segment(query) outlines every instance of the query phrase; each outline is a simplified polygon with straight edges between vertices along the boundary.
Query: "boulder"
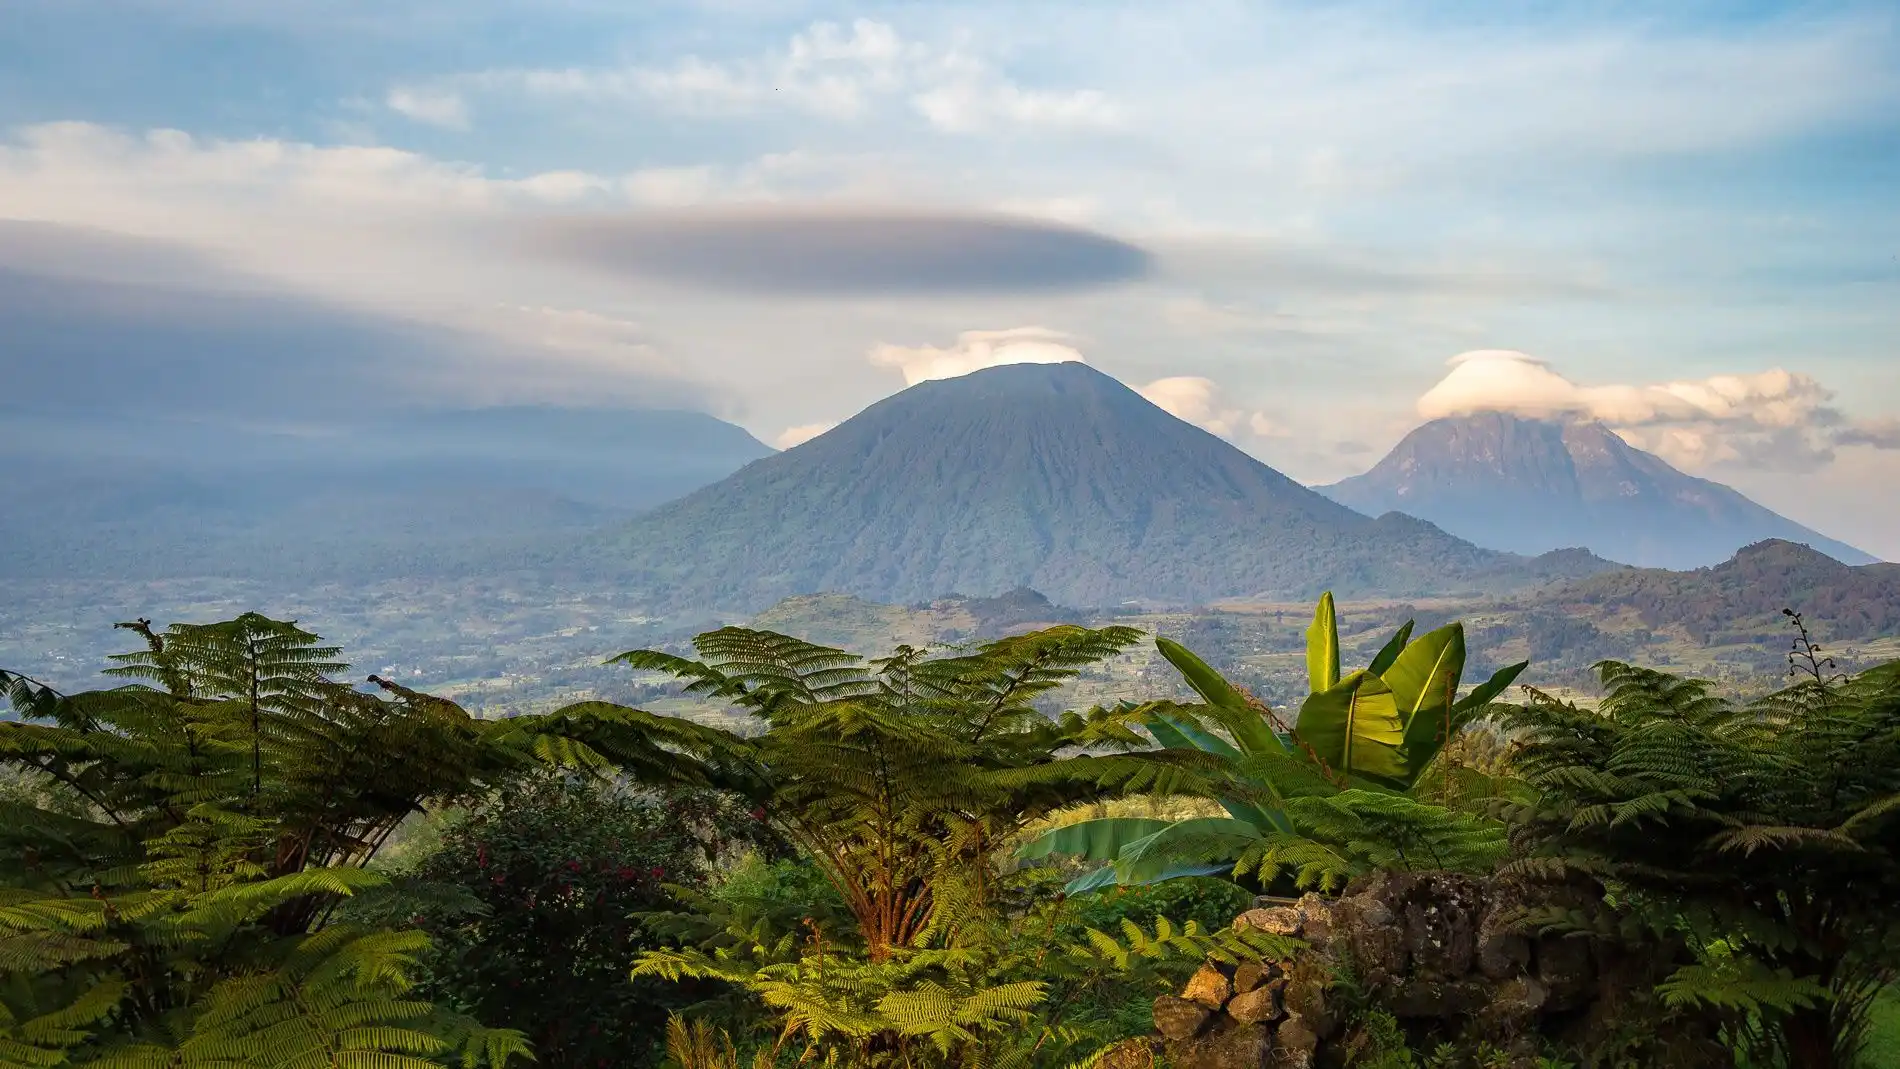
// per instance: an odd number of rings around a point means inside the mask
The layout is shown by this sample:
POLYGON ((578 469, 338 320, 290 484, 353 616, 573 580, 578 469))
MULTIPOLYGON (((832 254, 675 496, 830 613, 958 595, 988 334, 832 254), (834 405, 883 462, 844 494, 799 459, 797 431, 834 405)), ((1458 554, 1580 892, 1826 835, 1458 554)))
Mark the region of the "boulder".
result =
POLYGON ((1275 1050, 1275 1033, 1265 1024, 1241 1024, 1168 1046, 1166 1057, 1170 1069, 1264 1069, 1275 1050))
POLYGON ((1235 922, 1236 927, 1249 926, 1276 935, 1298 937, 1302 931, 1301 915, 1296 908, 1282 906, 1269 908, 1256 908, 1243 913, 1235 922))
POLYGON ((1543 885, 1521 880, 1438 872, 1382 873, 1357 880, 1336 900, 1309 894, 1296 901, 1262 900, 1235 919, 1235 926, 1299 938, 1305 944, 1286 960, 1203 966, 1179 995, 1156 1000, 1154 1014, 1159 1037, 1152 1048, 1162 1060, 1183 1069, 1298 1069, 1337 1064, 1365 1041, 1334 995, 1336 981, 1348 974, 1362 997, 1432 1042, 1487 1041, 1509 1055, 1511 1065, 1535 1065, 1535 1053, 1550 1041, 1572 1044, 1609 1034, 1620 1013, 1639 1012, 1628 992, 1649 990, 1671 967, 1671 949, 1618 958, 1590 938, 1533 934, 1524 923, 1535 912, 1589 910, 1603 899, 1595 885, 1543 885))
POLYGON ((1234 994, 1234 983, 1218 968, 1212 963, 1202 965, 1190 979, 1180 996, 1214 1010, 1220 1010, 1234 994))
POLYGON ((1263 962, 1243 962, 1235 970, 1232 980, 1233 989, 1236 994, 1249 992, 1264 985, 1280 973, 1276 964, 1263 962))
POLYGON ((1195 1037, 1214 1018, 1214 1011, 1199 1003, 1188 999, 1165 995, 1157 998, 1153 1005, 1152 1014, 1158 1033, 1167 1040, 1179 1042, 1195 1037))
POLYGON ((1261 987, 1236 995, 1227 1005, 1226 1010, 1229 1017, 1244 1024, 1264 1023, 1278 1019, 1284 1012, 1280 1004, 1279 991, 1273 987, 1261 987))

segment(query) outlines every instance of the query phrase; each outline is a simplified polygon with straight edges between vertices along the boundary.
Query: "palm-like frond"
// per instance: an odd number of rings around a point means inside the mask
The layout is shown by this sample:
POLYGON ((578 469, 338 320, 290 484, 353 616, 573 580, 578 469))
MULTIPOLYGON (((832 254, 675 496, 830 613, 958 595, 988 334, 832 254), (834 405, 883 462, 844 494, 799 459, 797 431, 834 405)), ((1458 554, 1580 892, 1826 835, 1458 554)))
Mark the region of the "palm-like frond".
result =
POLYGON ((1534 793, 1495 801, 1494 810, 1508 822, 1520 857, 1509 869, 1538 878, 1576 872, 1604 882, 1617 892, 1617 926, 1665 936, 1683 929, 1721 951, 1677 973, 1662 991, 1672 1004, 1703 1007, 1723 1017, 1738 1042, 1753 1035, 1789 1064, 1845 1065, 1865 1021, 1865 994, 1900 974, 1892 949, 1900 934, 1887 910, 1868 905, 1900 898, 1900 837, 1891 816, 1900 782, 1900 674, 1887 667, 1848 680, 1809 680, 1747 703, 1723 699, 1709 683, 1618 663, 1598 668, 1607 693, 1598 710, 1587 710, 1533 691, 1530 702, 1497 713, 1514 740, 1513 763, 1534 793))

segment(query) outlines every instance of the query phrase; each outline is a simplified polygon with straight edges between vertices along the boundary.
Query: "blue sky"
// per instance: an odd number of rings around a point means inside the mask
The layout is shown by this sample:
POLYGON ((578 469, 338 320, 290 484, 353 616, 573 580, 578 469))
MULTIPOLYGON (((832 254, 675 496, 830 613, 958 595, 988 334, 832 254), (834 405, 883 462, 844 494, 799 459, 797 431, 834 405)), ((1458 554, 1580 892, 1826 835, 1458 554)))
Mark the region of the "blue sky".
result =
MULTIPOLYGON (((1625 435, 1842 538, 1899 557, 1900 503, 1867 504, 1868 480, 1900 481, 1900 19, 1890 5, 884 3, 435 0, 0 0, 0 220, 42 227, 0 267, 58 269, 74 279, 299 298, 337 317, 441 333, 346 370, 416 400, 692 404, 740 422, 768 441, 836 421, 932 368, 1074 353, 1303 480, 1327 481, 1363 468, 1419 418, 1418 403, 1461 352, 1511 349, 1538 359, 1574 410, 1619 418, 1625 435), (968 255, 966 225, 996 211, 1142 249, 1153 270, 1079 285, 932 289, 931 269, 898 294, 860 285, 747 287, 583 263, 528 240, 564 217, 629 221, 621 241, 653 249, 674 216, 721 230, 716 255, 769 261, 756 219, 808 216, 811 266, 857 255, 841 219, 902 208, 940 220, 891 256, 968 255), (148 250, 135 257, 94 241, 52 258, 44 250, 77 227, 148 250), (1607 411, 1606 397, 1702 398, 1607 411)), ((1523 407, 1514 357, 1458 384, 1474 406, 1523 407)), ((1066 256, 1070 239, 1031 227, 1020 246, 1066 256)))

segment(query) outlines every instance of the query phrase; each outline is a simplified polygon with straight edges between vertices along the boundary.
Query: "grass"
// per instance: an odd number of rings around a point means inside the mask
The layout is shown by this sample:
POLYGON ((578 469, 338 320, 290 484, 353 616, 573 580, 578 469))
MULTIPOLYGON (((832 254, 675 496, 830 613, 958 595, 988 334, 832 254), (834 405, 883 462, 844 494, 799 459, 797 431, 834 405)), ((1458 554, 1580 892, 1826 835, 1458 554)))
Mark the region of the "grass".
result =
POLYGON ((1890 987, 1876 1002, 1873 1008, 1871 1026, 1863 1052, 1863 1064, 1869 1069, 1900 1069, 1900 988, 1890 987))

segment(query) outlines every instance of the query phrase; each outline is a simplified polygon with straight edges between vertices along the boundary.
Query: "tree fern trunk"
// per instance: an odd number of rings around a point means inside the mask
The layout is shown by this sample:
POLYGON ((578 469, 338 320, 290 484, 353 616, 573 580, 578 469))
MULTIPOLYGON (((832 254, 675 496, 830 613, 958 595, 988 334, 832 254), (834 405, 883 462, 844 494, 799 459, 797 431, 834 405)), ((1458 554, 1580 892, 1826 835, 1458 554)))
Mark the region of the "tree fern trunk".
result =
POLYGON ((1802 1069, 1852 1069, 1856 1061, 1851 1051, 1844 1052, 1837 1050, 1837 1036, 1830 1007, 1824 1005, 1795 1011, 1787 1019, 1783 1030, 1790 1066, 1802 1069))

